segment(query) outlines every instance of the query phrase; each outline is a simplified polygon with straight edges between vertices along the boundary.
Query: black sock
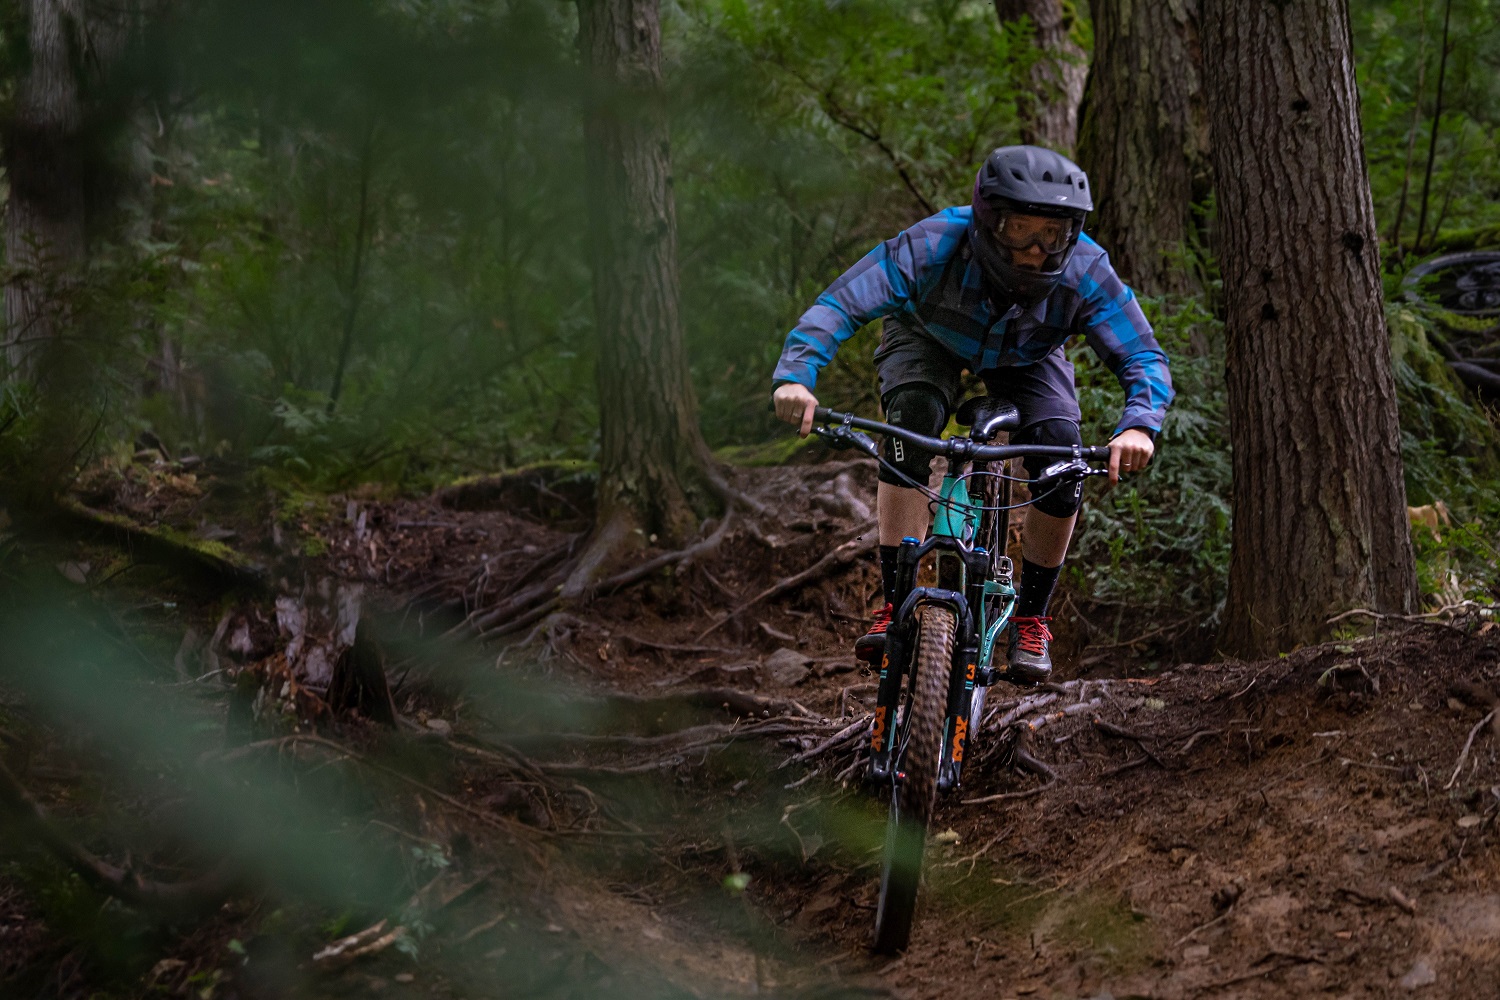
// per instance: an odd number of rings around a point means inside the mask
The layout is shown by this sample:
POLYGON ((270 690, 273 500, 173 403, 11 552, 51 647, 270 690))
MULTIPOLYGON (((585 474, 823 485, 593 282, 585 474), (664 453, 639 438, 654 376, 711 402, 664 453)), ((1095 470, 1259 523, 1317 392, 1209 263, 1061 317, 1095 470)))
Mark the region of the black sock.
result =
POLYGON ((879 551, 883 592, 886 603, 894 603, 897 585, 897 558, 899 547, 895 546, 879 545, 879 551))
POLYGON ((1022 571, 1017 605, 1015 617, 1045 617, 1049 601, 1062 567, 1042 567, 1023 558, 1022 571))

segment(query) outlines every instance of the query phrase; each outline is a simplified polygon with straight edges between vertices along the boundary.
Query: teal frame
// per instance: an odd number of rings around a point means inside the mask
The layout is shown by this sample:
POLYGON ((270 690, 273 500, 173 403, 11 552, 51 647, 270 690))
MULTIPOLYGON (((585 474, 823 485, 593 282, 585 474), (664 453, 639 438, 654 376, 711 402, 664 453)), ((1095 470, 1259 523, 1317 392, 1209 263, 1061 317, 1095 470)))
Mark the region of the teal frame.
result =
MULTIPOLYGON (((986 580, 983 587, 983 598, 978 609, 973 609, 977 631, 982 637, 978 657, 978 667, 982 670, 990 666, 998 641, 1014 612, 1017 594, 1012 583, 986 580), (1000 611, 993 622, 987 621, 990 597, 1001 597, 1000 611)), ((978 527, 980 511, 972 505, 965 479, 950 475, 945 477, 940 493, 943 502, 938 504, 933 526, 933 535, 954 538, 969 545, 978 527)))

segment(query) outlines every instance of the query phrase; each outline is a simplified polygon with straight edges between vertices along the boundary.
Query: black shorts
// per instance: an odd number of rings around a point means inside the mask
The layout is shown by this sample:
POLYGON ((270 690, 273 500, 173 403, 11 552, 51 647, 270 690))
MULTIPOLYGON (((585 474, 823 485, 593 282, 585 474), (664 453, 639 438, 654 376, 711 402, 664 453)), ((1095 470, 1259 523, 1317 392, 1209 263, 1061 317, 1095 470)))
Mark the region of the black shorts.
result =
MULTIPOLYGON (((881 343, 874 356, 882 401, 889 398, 899 387, 920 382, 934 387, 943 397, 950 415, 962 400, 962 378, 968 363, 928 336, 888 319, 884 325, 881 343)), ((984 382, 989 393, 1006 399, 1018 406, 1022 429, 1045 420, 1064 420, 1076 425, 1082 421, 1074 381, 1074 367, 1059 348, 1035 364, 986 370, 974 373, 984 382)))
MULTIPOLYGON (((889 422, 927 436, 938 436, 961 399, 965 363, 934 340, 889 321, 876 356, 883 410, 889 422)), ((1074 368, 1058 349, 1036 364, 977 372, 989 393, 1016 404, 1022 425, 1009 436, 1012 444, 1081 445, 1080 412, 1074 386, 1074 368)), ((878 478, 893 485, 902 486, 927 482, 931 455, 888 437, 883 451, 890 467, 883 465, 878 478)), ((1050 491, 1035 502, 1038 509, 1057 518, 1075 514, 1081 502, 1081 482, 1050 491)), ((1035 480, 1054 460, 1031 455, 1022 461, 1030 479, 1035 480)))

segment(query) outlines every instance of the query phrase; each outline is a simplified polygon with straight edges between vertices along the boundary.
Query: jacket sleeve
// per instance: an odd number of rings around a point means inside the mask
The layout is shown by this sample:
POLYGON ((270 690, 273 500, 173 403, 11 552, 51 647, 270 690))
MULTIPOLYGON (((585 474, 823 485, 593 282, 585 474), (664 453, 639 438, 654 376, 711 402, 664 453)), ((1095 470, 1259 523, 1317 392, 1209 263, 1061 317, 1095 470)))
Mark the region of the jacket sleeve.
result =
POLYGON ((918 225, 875 247, 823 292, 787 336, 773 376, 773 383, 795 382, 813 388, 819 371, 831 361, 838 347, 866 323, 896 311, 913 296, 926 260, 932 256, 932 247, 918 225))
POLYGON ((1155 434, 1161 429, 1166 410, 1174 395, 1168 360, 1155 339, 1152 329, 1131 289, 1122 282, 1109 263, 1107 255, 1101 255, 1077 287, 1084 304, 1076 319, 1077 330, 1119 381, 1125 393, 1125 407, 1114 434, 1130 428, 1143 428, 1155 434))

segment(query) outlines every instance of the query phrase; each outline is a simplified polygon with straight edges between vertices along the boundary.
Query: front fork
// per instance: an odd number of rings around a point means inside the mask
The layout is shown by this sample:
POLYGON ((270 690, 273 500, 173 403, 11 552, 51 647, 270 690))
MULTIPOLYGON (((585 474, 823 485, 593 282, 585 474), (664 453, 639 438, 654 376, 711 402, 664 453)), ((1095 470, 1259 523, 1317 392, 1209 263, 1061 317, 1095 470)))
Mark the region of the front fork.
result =
MULTIPOLYGON (((916 634, 915 606, 919 600, 939 601, 954 607, 959 619, 951 665, 942 757, 937 782, 938 790, 948 792, 958 787, 968 738, 969 717, 976 684, 980 651, 971 615, 970 595, 953 591, 913 587, 919 546, 915 539, 905 539, 897 552, 898 594, 902 598, 900 609, 893 617, 881 665, 872 730, 869 780, 876 785, 900 781, 903 777, 898 768, 902 749, 897 721, 903 683, 913 671, 912 655, 916 634)), ((969 557, 976 562, 986 558, 982 548, 969 557)))
MULTIPOLYGON (((895 630, 888 636, 886 654, 882 662, 871 741, 870 782, 882 784, 903 778, 897 768, 900 752, 896 719, 904 676, 910 672, 909 650, 912 628, 905 628, 899 641, 895 630)), ((944 748, 937 780, 938 791, 947 792, 958 787, 967 744, 970 713, 976 684, 978 644, 969 642, 954 648, 951 666, 944 735, 944 748)))

